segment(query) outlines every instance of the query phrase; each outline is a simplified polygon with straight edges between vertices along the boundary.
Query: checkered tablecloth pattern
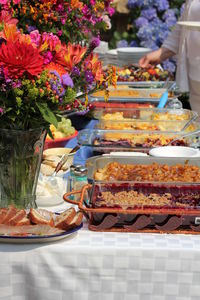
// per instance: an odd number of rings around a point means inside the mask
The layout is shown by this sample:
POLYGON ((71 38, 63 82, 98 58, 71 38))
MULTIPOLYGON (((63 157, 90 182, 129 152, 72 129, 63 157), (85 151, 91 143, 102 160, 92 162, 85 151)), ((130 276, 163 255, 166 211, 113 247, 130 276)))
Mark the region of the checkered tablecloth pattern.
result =
POLYGON ((100 233, 88 231, 86 226, 76 234, 59 242, 44 244, 21 245, 7 244, 0 244, 0 300, 6 300, 76 300, 173 300, 199 300, 200 294, 200 236, 183 235, 118 233, 100 233))

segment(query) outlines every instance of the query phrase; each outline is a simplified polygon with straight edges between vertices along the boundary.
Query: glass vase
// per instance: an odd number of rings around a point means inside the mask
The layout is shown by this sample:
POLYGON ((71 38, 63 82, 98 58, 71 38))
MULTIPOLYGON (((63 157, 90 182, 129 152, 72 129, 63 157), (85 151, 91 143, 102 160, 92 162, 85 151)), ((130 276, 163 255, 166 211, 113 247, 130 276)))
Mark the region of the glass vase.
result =
POLYGON ((45 131, 42 129, 36 129, 24 131, 22 130, 18 130, 0 129, 0 207, 7 207, 8 205, 13 204, 18 208, 25 208, 36 207, 36 189, 40 168, 44 143, 46 135, 45 131))

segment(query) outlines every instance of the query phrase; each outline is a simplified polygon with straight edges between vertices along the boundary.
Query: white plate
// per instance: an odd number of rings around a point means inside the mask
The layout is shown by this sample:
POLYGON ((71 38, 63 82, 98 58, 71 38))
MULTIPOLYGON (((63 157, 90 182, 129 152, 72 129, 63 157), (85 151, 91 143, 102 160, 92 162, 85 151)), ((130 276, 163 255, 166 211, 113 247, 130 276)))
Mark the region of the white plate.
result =
POLYGON ((0 235, 0 242, 3 243, 25 244, 40 243, 46 243, 58 241, 62 239, 68 238, 75 234, 76 232, 82 228, 83 224, 81 224, 81 225, 73 229, 60 234, 47 236, 48 235, 41 236, 43 235, 27 236, 19 236, 15 237, 11 236, 6 236, 0 235))
POLYGON ((120 53, 129 54, 133 54, 142 53, 140 52, 145 53, 150 51, 152 50, 148 48, 138 47, 125 47, 123 48, 117 48, 117 52, 120 53))
POLYGON ((117 56, 117 49, 110 49, 112 50, 108 50, 106 53, 107 55, 116 56, 117 56))
POLYGON ((190 148, 192 147, 178 146, 162 146, 164 147, 160 147, 154 148, 149 151, 149 155, 151 156, 158 157, 183 157, 192 158, 199 157, 200 152, 198 149, 190 148))
POLYGON ((200 22, 185 21, 181 21, 176 23, 178 24, 187 28, 187 29, 194 30, 200 30, 200 22))

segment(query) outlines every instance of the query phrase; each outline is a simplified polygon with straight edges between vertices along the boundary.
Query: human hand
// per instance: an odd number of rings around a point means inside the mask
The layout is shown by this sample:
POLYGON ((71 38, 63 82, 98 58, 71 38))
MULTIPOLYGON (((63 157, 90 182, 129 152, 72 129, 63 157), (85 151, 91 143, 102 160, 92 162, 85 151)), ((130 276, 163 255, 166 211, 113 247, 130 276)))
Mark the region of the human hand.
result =
POLYGON ((158 49, 158 50, 151 52, 144 56, 139 60, 139 66, 143 68, 150 68, 155 66, 161 62, 161 49, 158 49))
POLYGON ((149 53, 141 58, 139 61, 139 66, 143 68, 150 68, 155 66, 165 60, 175 55, 175 53, 170 50, 166 48, 161 47, 159 49, 149 53))

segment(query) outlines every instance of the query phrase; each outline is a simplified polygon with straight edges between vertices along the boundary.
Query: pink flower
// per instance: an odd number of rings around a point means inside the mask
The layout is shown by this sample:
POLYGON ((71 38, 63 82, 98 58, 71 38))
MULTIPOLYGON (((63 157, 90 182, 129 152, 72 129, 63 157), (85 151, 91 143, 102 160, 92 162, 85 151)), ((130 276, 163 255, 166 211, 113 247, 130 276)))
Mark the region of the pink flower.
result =
POLYGON ((4 111, 3 108, 0 107, 0 113, 1 115, 4 111))
POLYGON ((47 51, 44 56, 44 63, 45 65, 50 63, 52 61, 53 57, 52 53, 49 51, 47 51))
POLYGON ((22 0, 13 0, 14 4, 20 4, 20 1, 22 0))
POLYGON ((114 8, 110 7, 109 6, 108 11, 109 15, 112 16, 114 14, 115 10, 114 8))
POLYGON ((30 33, 31 41, 33 44, 34 44, 38 47, 40 44, 41 36, 38 30, 35 30, 30 33))
POLYGON ((5 5, 8 3, 8 0, 0 0, 0 4, 5 5))
POLYGON ((7 11, 6 10, 2 10, 0 13, 0 23, 13 24, 17 24, 18 22, 18 20, 14 18, 12 18, 11 14, 7 11))

